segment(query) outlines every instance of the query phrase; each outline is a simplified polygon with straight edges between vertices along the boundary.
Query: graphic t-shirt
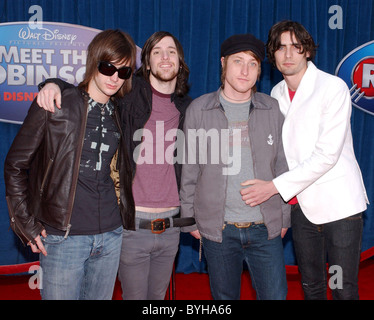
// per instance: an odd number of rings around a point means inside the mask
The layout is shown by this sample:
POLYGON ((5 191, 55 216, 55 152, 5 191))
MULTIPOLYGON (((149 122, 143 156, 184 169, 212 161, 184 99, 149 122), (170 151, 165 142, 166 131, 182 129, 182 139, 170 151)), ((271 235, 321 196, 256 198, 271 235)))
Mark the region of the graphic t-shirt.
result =
MULTIPOLYGON (((91 99, 89 101, 87 122, 80 163, 80 167, 71 220, 71 226, 70 235, 80 235, 97 234, 114 230, 122 224, 116 195, 113 181, 110 176, 110 165, 112 158, 117 151, 120 135, 114 122, 112 116, 114 107, 111 101, 103 105, 91 99)), ((46 226, 47 233, 52 234, 63 235, 64 233, 58 230, 46 226)))

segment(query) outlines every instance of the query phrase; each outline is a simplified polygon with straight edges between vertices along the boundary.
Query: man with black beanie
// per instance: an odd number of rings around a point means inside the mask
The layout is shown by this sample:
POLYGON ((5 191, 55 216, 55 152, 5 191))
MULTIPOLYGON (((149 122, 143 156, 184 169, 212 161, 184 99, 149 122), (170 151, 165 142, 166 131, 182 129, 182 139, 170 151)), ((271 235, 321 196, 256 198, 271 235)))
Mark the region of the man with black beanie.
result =
POLYGON ((249 207, 241 198, 242 183, 251 177, 274 178, 288 170, 282 144, 281 133, 284 118, 280 111, 276 100, 267 95, 256 92, 256 84, 261 74, 261 64, 265 55, 264 43, 250 34, 231 35, 221 45, 222 84, 218 91, 206 94, 194 100, 187 110, 184 126, 184 131, 186 138, 186 163, 182 166, 181 197, 181 217, 194 217, 197 224, 182 228, 183 232, 189 232, 196 238, 201 240, 207 262, 212 296, 217 300, 240 299, 241 278, 243 267, 243 261, 247 264, 258 299, 285 300, 287 293, 287 285, 283 251, 282 238, 290 224, 290 206, 284 203, 279 195, 273 197, 259 207, 249 207))

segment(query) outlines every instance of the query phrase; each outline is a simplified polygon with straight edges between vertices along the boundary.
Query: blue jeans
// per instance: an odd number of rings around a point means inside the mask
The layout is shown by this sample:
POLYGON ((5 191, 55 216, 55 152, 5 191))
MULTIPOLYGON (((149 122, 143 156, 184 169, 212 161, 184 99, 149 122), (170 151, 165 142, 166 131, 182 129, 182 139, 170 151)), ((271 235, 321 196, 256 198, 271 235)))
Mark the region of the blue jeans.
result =
POLYGON ((65 240, 64 236, 49 235, 43 240, 47 253, 47 257, 40 253, 40 265, 42 273, 42 284, 41 293, 42 299, 47 300, 107 300, 112 299, 113 291, 116 279, 119 263, 122 239, 122 226, 113 231, 94 235, 78 235, 68 236, 65 240))
MULTIPOLYGON (((327 283, 328 279, 327 275, 326 264, 328 261, 330 267, 337 266, 342 272, 342 288, 333 283, 332 293, 333 299, 356 300, 359 298, 358 293, 358 275, 360 259, 361 243, 363 228, 363 221, 361 213, 336 221, 324 224, 318 225, 313 224, 306 218, 298 204, 292 207, 291 219, 293 239, 298 267, 301 274, 305 300, 323 300, 327 299, 327 283)), ((340 276, 333 268, 330 274, 335 277, 340 276)))
POLYGON ((258 300, 282 300, 286 299, 287 291, 287 283, 282 240, 280 236, 268 241, 268 233, 265 224, 255 225, 248 228, 238 228, 233 225, 227 224, 223 231, 223 239, 222 243, 214 242, 203 237, 203 243, 204 253, 207 261, 211 291, 213 299, 218 300, 240 300, 241 277, 243 269, 243 262, 246 262, 258 300))

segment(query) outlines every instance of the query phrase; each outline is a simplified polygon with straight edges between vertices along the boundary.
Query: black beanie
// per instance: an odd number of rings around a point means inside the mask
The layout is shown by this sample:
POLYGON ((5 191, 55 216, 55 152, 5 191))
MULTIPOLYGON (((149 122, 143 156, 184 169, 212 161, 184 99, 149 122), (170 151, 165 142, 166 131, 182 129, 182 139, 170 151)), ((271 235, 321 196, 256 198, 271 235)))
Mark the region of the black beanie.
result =
POLYGON ((221 46, 221 57, 225 57, 225 56, 244 51, 252 51, 262 62, 265 57, 265 44, 260 40, 255 37, 251 34, 238 34, 230 37, 223 42, 221 46))

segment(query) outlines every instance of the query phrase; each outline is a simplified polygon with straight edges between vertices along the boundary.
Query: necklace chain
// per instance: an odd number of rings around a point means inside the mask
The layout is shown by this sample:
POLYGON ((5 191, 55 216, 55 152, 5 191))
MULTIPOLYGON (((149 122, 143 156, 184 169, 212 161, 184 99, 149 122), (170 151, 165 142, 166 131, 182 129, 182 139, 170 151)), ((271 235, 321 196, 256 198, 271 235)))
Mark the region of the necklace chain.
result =
POLYGON ((103 104, 99 105, 99 106, 101 110, 101 115, 105 115, 105 108, 107 107, 108 103, 107 101, 105 104, 103 104))
POLYGON ((249 98, 243 99, 234 99, 230 97, 225 94, 224 90, 222 90, 223 95, 228 99, 233 101, 242 102, 248 101, 251 99, 251 95, 249 98))

